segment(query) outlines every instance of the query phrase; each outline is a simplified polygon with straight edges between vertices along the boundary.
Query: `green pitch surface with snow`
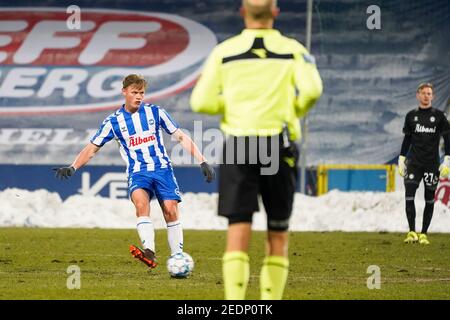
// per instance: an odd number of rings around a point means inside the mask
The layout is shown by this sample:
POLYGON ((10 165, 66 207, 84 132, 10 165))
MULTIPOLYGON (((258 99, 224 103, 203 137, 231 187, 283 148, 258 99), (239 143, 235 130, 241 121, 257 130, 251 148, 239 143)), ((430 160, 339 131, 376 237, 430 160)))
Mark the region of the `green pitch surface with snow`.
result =
MULTIPOLYGON (((164 265, 169 254, 165 230, 156 230, 157 255, 160 265, 150 272, 145 265, 132 257, 128 250, 130 244, 139 244, 136 230, 78 229, 0 228, 0 299, 155 299, 162 300, 223 299, 223 285, 221 271, 221 262, 226 236, 225 231, 185 231, 185 249, 195 260, 195 270, 189 279, 171 279, 164 265), (77 285, 71 266, 78 266, 80 273, 80 289, 68 289, 67 284, 77 285)), ((284 298, 297 300, 310 299, 450 299, 450 234, 429 234, 431 245, 427 246, 402 244, 405 234, 384 233, 297 232, 291 233, 289 250, 290 270, 284 298), (368 278, 375 275, 367 272, 370 265, 378 266, 380 271, 380 289, 367 289, 368 278)), ((264 232, 254 232, 250 249, 251 271, 247 299, 259 299, 259 274, 264 254, 264 232)))

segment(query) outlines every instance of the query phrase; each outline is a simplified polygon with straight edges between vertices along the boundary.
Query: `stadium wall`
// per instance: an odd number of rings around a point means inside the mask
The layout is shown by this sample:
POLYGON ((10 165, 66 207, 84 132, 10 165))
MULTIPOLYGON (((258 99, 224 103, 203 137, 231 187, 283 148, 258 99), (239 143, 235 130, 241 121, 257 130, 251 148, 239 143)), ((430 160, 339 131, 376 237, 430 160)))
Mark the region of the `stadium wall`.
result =
MULTIPOLYGON (((68 1, 0 1, 0 21, 13 20, 0 34, 8 40, 0 48, 0 164, 53 164, 70 163, 77 152, 99 126, 101 121, 121 105, 120 80, 125 74, 138 71, 150 79, 147 101, 163 106, 185 130, 194 133, 195 122, 201 122, 201 132, 219 127, 220 118, 195 114, 188 107, 191 88, 207 55, 215 44, 239 33, 244 26, 238 10, 241 1, 219 0, 191 0, 113 1, 76 1, 81 11, 81 30, 67 30, 66 25, 68 1), (148 27, 147 31, 121 34, 116 30, 148 27), (136 39, 146 42, 143 48, 129 44, 136 39), (117 48, 104 47, 112 44, 117 48), (59 37, 68 38, 61 42, 59 37)), ((449 45, 447 31, 450 26, 448 0, 424 0, 417 4, 409 0, 384 0, 378 4, 382 14, 380 31, 367 28, 367 8, 373 3, 363 0, 315 0, 312 25, 312 50, 324 83, 324 94, 309 115, 307 166, 322 164, 385 164, 397 156, 401 145, 403 120, 406 113, 416 105, 415 90, 419 81, 435 82, 436 96, 433 103, 436 108, 443 110, 448 106, 450 87, 449 45)), ((305 43, 306 0, 279 1, 281 12, 274 26, 288 36, 305 43)), ((121 160, 113 148, 105 149, 98 156, 97 165, 122 165, 121 160)), ((207 135, 200 135, 200 139, 207 143, 207 135)))
MULTIPOLYGON (((118 199, 127 198, 127 183, 125 170, 125 166, 109 165, 94 165, 86 166, 77 171, 75 175, 68 180, 60 180, 55 178, 53 168, 60 165, 46 165, 42 164, 36 165, 4 165, 0 164, 0 191, 9 188, 17 188, 32 191, 42 189, 58 193, 60 197, 64 200, 73 195, 98 196, 114 199, 118 199)), ((181 192, 185 193, 189 192, 194 193, 214 193, 218 191, 217 179, 211 183, 205 182, 199 166, 174 166, 174 171, 181 192)), ((307 171, 307 189, 310 195, 316 195, 315 169, 310 167, 307 171)), ((217 166, 215 174, 219 174, 217 166)), ((297 185, 297 191, 301 188, 297 185)))

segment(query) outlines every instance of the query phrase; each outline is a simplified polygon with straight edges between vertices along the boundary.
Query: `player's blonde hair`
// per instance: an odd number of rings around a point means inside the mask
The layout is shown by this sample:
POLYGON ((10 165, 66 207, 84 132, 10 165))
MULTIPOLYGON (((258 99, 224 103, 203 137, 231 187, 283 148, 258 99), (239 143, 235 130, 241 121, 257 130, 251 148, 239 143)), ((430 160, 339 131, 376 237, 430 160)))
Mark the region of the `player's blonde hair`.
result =
POLYGON ((140 89, 142 89, 140 88, 146 89, 148 84, 147 83, 143 76, 136 74, 130 74, 123 79, 123 87, 124 89, 131 85, 133 85, 140 89))
POLYGON ((430 88, 434 94, 434 88, 433 84, 428 82, 423 82, 425 83, 420 83, 417 89, 417 93, 420 93, 421 90, 425 88, 430 88))
POLYGON ((277 4, 277 0, 242 0, 242 7, 245 8, 247 14, 254 20, 267 20, 273 18, 272 9, 276 8, 277 4))

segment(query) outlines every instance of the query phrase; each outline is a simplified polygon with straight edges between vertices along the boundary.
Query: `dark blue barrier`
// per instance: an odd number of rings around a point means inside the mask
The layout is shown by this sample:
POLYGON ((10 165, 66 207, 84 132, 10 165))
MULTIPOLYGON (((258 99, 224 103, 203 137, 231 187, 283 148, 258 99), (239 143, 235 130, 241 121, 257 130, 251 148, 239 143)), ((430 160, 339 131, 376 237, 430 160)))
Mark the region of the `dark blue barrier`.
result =
MULTIPOLYGON (((68 180, 59 180, 54 177, 54 172, 52 169, 56 165, 0 165, 0 191, 9 188, 18 188, 30 190, 45 189, 52 192, 58 192, 63 199, 75 194, 100 195, 105 197, 122 198, 127 198, 127 184, 124 166, 87 166, 77 171, 75 175, 68 180)), ((178 167, 174 169, 181 192, 217 192, 217 181, 210 183, 205 182, 199 167, 178 167)))
MULTIPOLYGON (((119 198, 127 198, 127 184, 124 166, 87 166, 77 171, 75 175, 68 180, 59 180, 54 177, 54 172, 52 169, 57 165, 0 165, 0 191, 9 188, 17 188, 29 190, 45 189, 51 192, 58 192, 63 199, 75 194, 94 195, 99 195, 104 197, 119 198)), ((218 191, 217 179, 211 183, 206 183, 199 167, 175 167, 174 170, 181 192, 205 192, 210 193, 218 191)), ((316 195, 315 172, 312 168, 307 170, 307 186, 308 194, 312 195, 316 195)), ((218 178, 218 169, 216 166, 216 173, 218 178)))

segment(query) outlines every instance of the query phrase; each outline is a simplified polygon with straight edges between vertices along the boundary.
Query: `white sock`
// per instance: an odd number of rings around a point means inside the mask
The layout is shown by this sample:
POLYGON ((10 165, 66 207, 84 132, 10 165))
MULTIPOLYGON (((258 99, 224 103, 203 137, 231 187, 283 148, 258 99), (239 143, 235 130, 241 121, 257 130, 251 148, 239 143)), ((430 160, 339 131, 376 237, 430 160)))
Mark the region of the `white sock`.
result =
POLYGON ((137 230, 142 243, 144 249, 149 249, 155 252, 155 237, 154 226, 151 221, 149 216, 141 216, 137 218, 137 230))
POLYGON ((182 228, 181 223, 178 219, 177 221, 169 222, 167 224, 167 229, 168 241, 171 252, 171 255, 178 253, 183 251, 183 232, 182 228))

